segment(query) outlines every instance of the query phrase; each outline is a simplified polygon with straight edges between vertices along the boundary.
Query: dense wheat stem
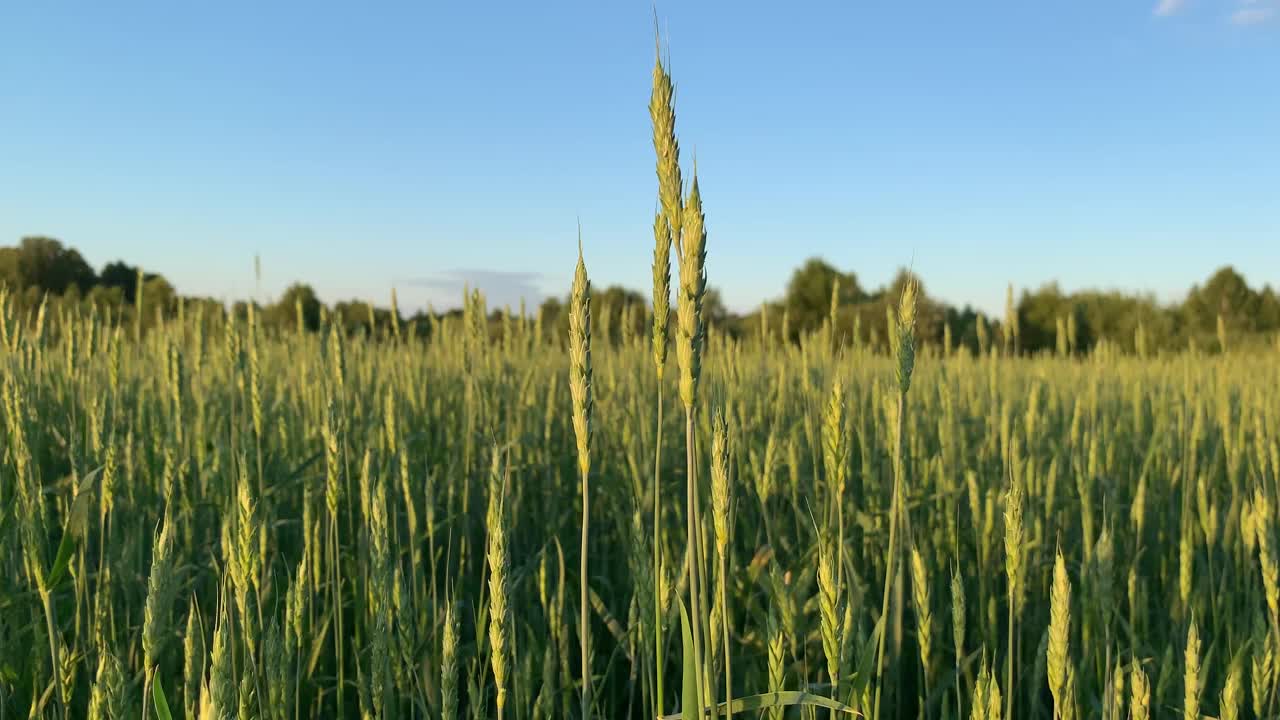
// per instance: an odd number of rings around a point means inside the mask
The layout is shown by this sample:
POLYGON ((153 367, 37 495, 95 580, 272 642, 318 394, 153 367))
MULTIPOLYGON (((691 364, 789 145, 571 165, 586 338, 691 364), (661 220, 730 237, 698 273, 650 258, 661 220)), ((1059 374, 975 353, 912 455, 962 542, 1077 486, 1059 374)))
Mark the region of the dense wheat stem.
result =
POLYGON ((591 677, 588 595, 588 546, 590 509, 588 472, 583 472, 581 477, 582 495, 582 513, 580 551, 580 650, 583 676, 582 705, 582 715, 585 720, 591 716, 592 681, 591 677))
MULTIPOLYGON (((65 720, 69 717, 64 699, 62 680, 59 670, 59 649, 56 631, 56 625, 51 595, 48 589, 40 586, 39 591, 45 617, 49 648, 52 664, 55 688, 55 694, 59 711, 59 716, 65 720)), ((42 577, 39 584, 43 585, 42 577)))
POLYGON ((894 474, 889 511, 889 535, 886 553, 886 567, 880 618, 881 625, 876 652, 877 682, 875 698, 874 717, 878 720, 881 716, 881 703, 885 672, 885 637, 888 632, 888 618, 891 590, 894 580, 898 552, 897 547, 899 519, 904 470, 902 454, 904 450, 905 432, 906 391, 898 393, 898 409, 895 430, 895 442, 894 474))
POLYGON ((700 597, 702 593, 699 554, 700 523, 698 512, 694 441, 694 411, 690 406, 686 409, 687 508, 687 533, 686 568, 690 597, 690 619, 694 656, 700 667, 695 674, 699 708, 704 710, 710 702, 710 688, 705 686, 705 676, 702 666, 705 661, 702 638, 703 605, 700 597))
POLYGON ((653 564, 654 610, 654 646, 656 687, 655 710, 661 715, 664 696, 664 679, 663 616, 663 593, 662 584, 664 580, 662 561, 661 534, 661 463, 663 416, 662 379, 659 375, 657 397, 657 423, 655 440, 653 494, 653 564))
POLYGON ((725 676, 724 681, 728 720, 733 720, 732 661, 730 642, 731 635, 730 618, 730 610, 728 602, 727 580, 726 576, 728 570, 727 555, 723 554, 720 557, 720 600, 722 611, 722 619, 725 666, 725 676))

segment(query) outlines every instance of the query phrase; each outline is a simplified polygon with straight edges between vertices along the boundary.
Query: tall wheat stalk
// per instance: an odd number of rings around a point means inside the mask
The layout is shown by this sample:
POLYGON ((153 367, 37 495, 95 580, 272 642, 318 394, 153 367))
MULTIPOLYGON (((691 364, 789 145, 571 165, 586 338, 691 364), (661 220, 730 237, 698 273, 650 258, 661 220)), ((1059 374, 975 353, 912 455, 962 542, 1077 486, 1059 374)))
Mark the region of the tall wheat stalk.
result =
POLYGON ((915 344, 914 337, 918 287, 912 279, 904 286, 895 320, 888 325, 894 331, 891 336, 897 386, 897 408, 894 432, 894 474, 889 510, 889 533, 885 564, 885 574, 880 618, 883 624, 877 642, 876 661, 877 683, 874 703, 875 719, 880 719, 882 693, 885 681, 885 636, 888 632, 888 618, 891 590, 896 578, 900 521, 905 519, 903 510, 905 474, 905 426, 908 394, 915 361, 915 344))
MULTIPOLYGON (((663 382, 668 350, 668 327, 670 312, 670 252, 673 242, 682 229, 682 206, 678 140, 675 135, 674 92, 670 76, 663 67, 660 54, 656 54, 651 98, 649 106, 660 191, 661 209, 655 214, 654 229, 655 246, 652 265, 653 281, 653 295, 652 349, 657 385, 657 417, 655 435, 653 493, 653 569, 655 582, 663 573, 662 547, 662 504, 661 499, 663 410, 663 382)), ((654 599, 655 710, 660 713, 665 696, 664 679, 663 614, 660 600, 656 592, 654 599)))
POLYGON ((731 622, 728 587, 730 528, 730 509, 732 498, 729 461, 730 453, 727 424, 722 413, 717 412, 712 421, 713 430, 711 460, 712 497, 714 538, 719 564, 718 577, 719 603, 721 608, 724 661, 724 682, 727 717, 732 720, 733 712, 731 634, 731 622))
POLYGON ((573 425, 576 439, 581 488, 580 593, 580 655, 582 674, 581 712, 584 720, 588 720, 591 714, 592 688, 588 594, 588 550, 590 507, 590 492, 589 477, 591 465, 592 407, 591 315, 590 300, 590 287, 579 238, 579 253, 570 297, 569 338, 570 371, 569 378, 573 409, 573 425))

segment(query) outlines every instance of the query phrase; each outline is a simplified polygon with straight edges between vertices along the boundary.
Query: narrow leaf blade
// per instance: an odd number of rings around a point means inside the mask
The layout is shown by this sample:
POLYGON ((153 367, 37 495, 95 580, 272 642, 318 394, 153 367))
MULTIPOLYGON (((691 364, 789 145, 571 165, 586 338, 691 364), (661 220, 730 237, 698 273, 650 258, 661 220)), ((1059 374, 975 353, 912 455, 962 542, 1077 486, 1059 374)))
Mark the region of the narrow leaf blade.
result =
POLYGON ((154 706, 157 714, 158 720, 173 720, 162 685, 160 678, 158 676, 153 679, 152 687, 152 691, 154 706))
POLYGON ((56 588, 68 570, 75 548, 77 539, 82 533, 92 492, 92 483, 103 468, 97 468, 86 475, 79 483, 65 522, 62 536, 53 565, 50 570, 47 583, 49 589, 56 588))
POLYGON ((688 613, 684 603, 680 600, 681 625, 683 646, 682 665, 682 694, 681 713, 677 715, 667 716, 676 720, 697 720, 700 714, 698 710, 697 673, 697 657, 694 650, 688 613))

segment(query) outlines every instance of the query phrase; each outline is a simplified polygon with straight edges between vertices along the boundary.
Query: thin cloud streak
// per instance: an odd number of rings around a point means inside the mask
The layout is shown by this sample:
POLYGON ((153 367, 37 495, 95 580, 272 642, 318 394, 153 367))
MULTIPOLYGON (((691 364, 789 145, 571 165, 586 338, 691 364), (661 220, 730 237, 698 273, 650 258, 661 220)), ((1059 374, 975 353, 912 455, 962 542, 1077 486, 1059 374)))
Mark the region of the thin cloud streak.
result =
POLYGON ((1236 10, 1230 15, 1229 22, 1234 25, 1241 26, 1249 26, 1262 24, 1272 19, 1276 14, 1275 8, 1267 7, 1249 7, 1236 10))
POLYGON ((1158 17, 1169 17, 1181 11, 1186 5, 1186 0, 1159 0, 1158 5, 1153 9, 1153 14, 1158 17))
POLYGON ((517 307, 522 299, 530 306, 537 306, 548 294, 541 288, 543 275, 535 272, 521 271, 504 271, 474 268, 460 268, 408 279, 405 284, 426 290, 430 301, 439 307, 451 307, 460 305, 465 289, 477 289, 484 293, 489 309, 496 309, 508 305, 517 307))

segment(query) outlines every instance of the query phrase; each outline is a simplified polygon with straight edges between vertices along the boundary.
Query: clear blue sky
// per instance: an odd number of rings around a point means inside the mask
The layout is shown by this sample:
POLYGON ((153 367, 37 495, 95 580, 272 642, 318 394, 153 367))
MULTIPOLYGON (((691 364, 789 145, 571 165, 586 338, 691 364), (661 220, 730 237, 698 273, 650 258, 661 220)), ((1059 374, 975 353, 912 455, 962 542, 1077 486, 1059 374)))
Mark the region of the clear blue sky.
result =
MULTIPOLYGON (((261 254, 265 297, 300 279, 312 283, 327 301, 358 296, 384 302, 394 284, 405 306, 454 304, 463 279, 479 280, 498 304, 521 292, 562 294, 569 286, 580 218, 589 269, 596 285, 620 283, 648 292, 656 184, 647 111, 654 48, 651 2, 331 3, 307 2, 123 3, 6 3, 0 11, 0 243, 45 233, 79 248, 95 267, 119 257, 167 275, 182 292, 232 298, 254 293, 253 256, 261 254)), ((678 130, 688 160, 696 149, 709 226, 709 278, 735 310, 781 294, 791 269, 818 254, 875 288, 912 262, 935 296, 992 310, 1002 308, 1005 284, 1140 288, 1172 300, 1221 264, 1234 263, 1254 285, 1280 285, 1280 0, 1074 0, 1070 2, 855 2, 851 3, 663 2, 658 7, 677 83, 678 130)))

